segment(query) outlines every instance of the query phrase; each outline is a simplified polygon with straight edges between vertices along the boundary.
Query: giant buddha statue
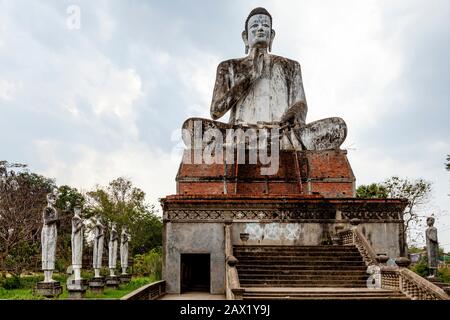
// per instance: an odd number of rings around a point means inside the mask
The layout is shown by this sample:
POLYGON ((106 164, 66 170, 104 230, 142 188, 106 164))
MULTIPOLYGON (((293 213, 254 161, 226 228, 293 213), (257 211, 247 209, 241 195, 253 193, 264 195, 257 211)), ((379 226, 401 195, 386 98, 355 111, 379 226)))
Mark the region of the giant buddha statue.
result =
POLYGON ((182 126, 193 136, 195 121, 202 123, 202 131, 214 128, 221 130, 241 128, 278 128, 286 143, 281 144, 281 149, 308 150, 320 150, 337 149, 344 142, 347 132, 346 123, 338 117, 324 119, 306 124, 306 117, 308 109, 304 91, 300 64, 296 61, 279 56, 270 53, 275 35, 272 25, 272 16, 265 8, 256 8, 251 11, 246 20, 242 36, 245 46, 246 56, 242 58, 232 59, 221 62, 218 67, 210 112, 213 120, 198 118, 190 118, 182 126), (229 123, 215 121, 223 116, 230 111, 229 123))

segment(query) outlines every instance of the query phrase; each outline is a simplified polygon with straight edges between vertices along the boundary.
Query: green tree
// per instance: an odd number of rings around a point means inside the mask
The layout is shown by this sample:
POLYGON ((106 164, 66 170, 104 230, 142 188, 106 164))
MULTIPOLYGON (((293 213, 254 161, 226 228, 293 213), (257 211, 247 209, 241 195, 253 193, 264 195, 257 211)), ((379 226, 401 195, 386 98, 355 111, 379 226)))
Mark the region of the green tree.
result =
POLYGON ((381 184, 377 183, 373 183, 369 185, 361 185, 357 188, 356 193, 357 197, 360 198, 387 198, 388 196, 388 191, 386 187, 381 184))
POLYGON ((381 183, 373 183, 369 185, 362 185, 357 188, 357 198, 401 198, 406 199, 408 203, 404 211, 404 227, 405 235, 409 241, 407 242, 414 242, 421 236, 423 232, 418 232, 411 230, 419 224, 421 217, 419 214, 418 208, 427 202, 431 193, 431 189, 432 183, 423 179, 418 179, 412 180, 405 178, 401 178, 394 176, 381 183))
POLYGON ((35 267, 36 262, 36 258, 39 252, 39 241, 42 224, 42 211, 46 204, 46 196, 55 186, 54 181, 41 175, 29 172, 26 165, 20 164, 10 163, 6 161, 0 161, 0 271, 7 270, 18 277, 26 269, 35 267))
POLYGON ((162 242, 162 223, 160 218, 155 215, 155 208, 145 202, 145 194, 141 189, 134 187, 131 181, 125 178, 121 177, 114 180, 106 187, 97 187, 94 191, 88 192, 89 214, 99 216, 109 224, 113 222, 117 223, 119 228, 124 226, 128 227, 131 236, 130 245, 130 250, 132 254, 142 254, 146 253, 155 247, 161 246, 162 242))
POLYGON ((428 202, 432 188, 432 183, 423 179, 418 179, 412 180, 405 178, 401 178, 394 176, 383 182, 383 186, 385 186, 388 191, 388 196, 391 198, 402 198, 407 199, 408 203, 404 211, 404 230, 409 243, 414 242, 423 234, 423 229, 417 232, 412 228, 419 225, 421 217, 419 213, 418 208, 428 202))

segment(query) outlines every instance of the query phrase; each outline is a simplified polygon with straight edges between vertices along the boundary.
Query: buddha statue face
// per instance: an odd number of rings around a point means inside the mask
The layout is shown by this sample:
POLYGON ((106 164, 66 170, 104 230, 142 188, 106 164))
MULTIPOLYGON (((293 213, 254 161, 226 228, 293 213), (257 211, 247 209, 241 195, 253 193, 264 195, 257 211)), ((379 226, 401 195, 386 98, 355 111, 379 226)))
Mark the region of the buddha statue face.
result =
POLYGON ((257 47, 268 47, 270 43, 271 35, 271 24, 270 19, 267 15, 260 14, 252 16, 249 20, 248 25, 248 42, 250 48, 257 47))
POLYGON ((255 14, 250 13, 250 15, 247 20, 246 28, 242 33, 242 38, 245 44, 246 48, 246 53, 248 53, 248 50, 252 48, 267 48, 271 51, 271 46, 276 32, 272 28, 272 21, 271 17, 263 12, 258 8, 253 11, 255 14))
POLYGON ((435 223, 435 219, 432 217, 428 217, 426 221, 427 221, 427 225, 430 227, 432 227, 434 224, 435 223))

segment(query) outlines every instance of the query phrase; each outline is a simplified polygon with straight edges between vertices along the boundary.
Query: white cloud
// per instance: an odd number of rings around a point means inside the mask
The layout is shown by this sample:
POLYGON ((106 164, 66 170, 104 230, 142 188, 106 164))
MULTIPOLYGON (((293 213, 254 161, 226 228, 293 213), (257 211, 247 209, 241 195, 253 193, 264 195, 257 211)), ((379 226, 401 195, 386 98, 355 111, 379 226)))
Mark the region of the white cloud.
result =
POLYGON ((136 143, 125 145, 110 152, 102 152, 82 144, 69 145, 57 140, 41 140, 33 142, 37 161, 43 164, 41 174, 57 178, 57 184, 61 185, 66 184, 87 191, 98 185, 106 186, 109 182, 118 177, 123 176, 131 179, 135 185, 145 191, 150 202, 156 204, 157 199, 176 192, 174 168, 179 165, 180 159, 175 159, 169 154, 163 152, 158 147, 146 145, 142 143, 136 143), (75 155, 69 161, 64 157, 69 154, 75 155))
POLYGON ((11 101, 12 101, 22 86, 20 83, 16 82, 12 82, 4 79, 0 79, 0 100, 11 101))
POLYGON ((210 118, 209 112, 215 80, 217 66, 220 62, 219 58, 208 53, 192 50, 189 55, 176 61, 175 67, 177 71, 177 75, 180 79, 184 87, 183 93, 186 99, 190 103, 187 107, 192 116, 197 116, 210 118))
POLYGON ((329 1, 311 2, 300 1, 287 5, 283 2, 271 2, 274 18, 274 27, 278 33, 274 46, 274 52, 277 53, 277 48, 283 48, 293 59, 301 61, 304 84, 309 107, 308 121, 333 116, 339 116, 345 119, 350 129, 350 138, 362 130, 375 125, 391 108, 385 97, 392 94, 388 87, 399 78, 402 66, 402 55, 392 43, 393 34, 387 34, 383 29, 383 4, 378 1, 359 1, 355 0, 339 1, 329 1))

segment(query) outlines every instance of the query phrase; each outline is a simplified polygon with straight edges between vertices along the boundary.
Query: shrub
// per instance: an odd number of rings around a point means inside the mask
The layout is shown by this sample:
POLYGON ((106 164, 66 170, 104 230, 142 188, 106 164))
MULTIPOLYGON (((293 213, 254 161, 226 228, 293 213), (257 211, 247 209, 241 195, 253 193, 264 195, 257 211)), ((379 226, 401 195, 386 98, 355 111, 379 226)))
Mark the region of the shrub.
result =
POLYGON ((146 276, 153 275, 157 279, 161 279, 162 273, 162 259, 161 248, 157 247, 145 254, 136 255, 134 258, 133 273, 137 275, 146 276))
POLYGON ((21 288, 20 278, 16 276, 12 276, 4 279, 2 285, 3 288, 9 290, 13 289, 17 289, 21 288))
POLYGON ((446 283, 450 283, 450 269, 448 268, 443 268, 438 270, 438 277, 442 279, 442 281, 446 283))
POLYGON ((412 271, 423 277, 427 277, 429 274, 429 270, 428 266, 427 259, 428 258, 424 257, 416 264, 411 268, 412 271))

